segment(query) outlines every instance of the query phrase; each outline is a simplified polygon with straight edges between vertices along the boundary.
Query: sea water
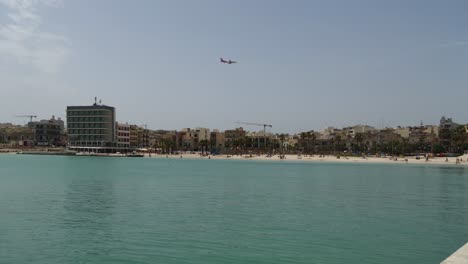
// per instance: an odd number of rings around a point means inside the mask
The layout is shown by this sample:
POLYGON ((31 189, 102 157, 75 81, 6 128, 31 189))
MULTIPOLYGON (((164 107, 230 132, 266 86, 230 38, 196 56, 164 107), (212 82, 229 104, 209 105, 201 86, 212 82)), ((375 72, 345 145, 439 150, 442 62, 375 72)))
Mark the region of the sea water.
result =
POLYGON ((306 263, 355 264, 369 263, 390 264, 439 263, 468 240, 468 168, 453 166, 394 164, 365 164, 270 161, 196 160, 181 159, 74 157, 11 155, 0 155, 0 263, 190 263, 306 263))

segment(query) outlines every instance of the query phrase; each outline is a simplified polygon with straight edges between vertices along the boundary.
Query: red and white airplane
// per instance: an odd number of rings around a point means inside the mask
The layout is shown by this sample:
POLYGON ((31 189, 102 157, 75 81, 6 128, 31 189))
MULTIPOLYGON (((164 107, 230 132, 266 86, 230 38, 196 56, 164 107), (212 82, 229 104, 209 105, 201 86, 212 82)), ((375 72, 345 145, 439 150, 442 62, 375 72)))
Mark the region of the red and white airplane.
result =
POLYGON ((229 64, 238 63, 235 61, 233 61, 229 59, 230 60, 225 60, 222 58, 220 58, 220 62, 223 63, 229 64))

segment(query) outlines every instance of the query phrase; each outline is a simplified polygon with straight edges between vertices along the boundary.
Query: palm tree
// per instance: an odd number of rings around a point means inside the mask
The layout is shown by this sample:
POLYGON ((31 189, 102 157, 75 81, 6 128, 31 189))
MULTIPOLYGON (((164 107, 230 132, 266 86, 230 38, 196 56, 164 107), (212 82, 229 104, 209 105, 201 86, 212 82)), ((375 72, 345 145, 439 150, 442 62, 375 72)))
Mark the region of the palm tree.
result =
POLYGON ((241 137, 237 139, 234 142, 233 147, 234 147, 236 151, 236 153, 238 149, 242 155, 243 152, 246 144, 246 139, 245 137, 241 137))
POLYGON ((282 133, 282 134, 279 135, 279 138, 281 142, 280 151, 281 149, 282 154, 284 154, 284 141, 286 137, 286 135, 282 133))
POLYGON ((302 150, 307 153, 307 149, 308 145, 306 140, 308 139, 308 132, 301 132, 300 135, 302 150))
POLYGON ((341 146, 342 139, 340 135, 337 135, 335 138, 335 139, 334 143, 335 141, 334 151, 336 151, 336 146, 338 146, 338 151, 342 150, 341 149, 340 145, 341 146))
POLYGON ((465 145, 467 138, 467 136, 466 131, 464 126, 458 126, 453 132, 453 143, 457 148, 458 150, 463 149, 464 144, 465 145))
POLYGON ((313 130, 305 132, 301 132, 300 134, 303 150, 306 154, 309 154, 310 152, 310 146, 311 144, 313 148, 312 151, 314 151, 316 139, 316 136, 313 130))
POLYGON ((310 131, 308 132, 309 134, 309 138, 311 139, 312 145, 312 153, 314 153, 315 152, 316 138, 317 140, 316 135, 314 132, 315 131, 310 131))
POLYGON ((204 154, 209 151, 208 150, 209 141, 205 139, 200 141, 200 145, 202 149, 202 154, 204 154))
POLYGON ((363 135, 361 134, 363 133, 357 133, 355 137, 355 139, 358 145, 359 151, 362 151, 362 146, 361 146, 364 139, 363 135))

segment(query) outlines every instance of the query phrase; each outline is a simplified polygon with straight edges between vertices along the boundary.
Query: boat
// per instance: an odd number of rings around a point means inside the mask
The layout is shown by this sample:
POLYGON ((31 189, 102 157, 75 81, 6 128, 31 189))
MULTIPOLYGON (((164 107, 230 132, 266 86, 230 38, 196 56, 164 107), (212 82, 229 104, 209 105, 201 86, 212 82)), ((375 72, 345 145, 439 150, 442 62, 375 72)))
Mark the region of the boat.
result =
POLYGON ((74 151, 64 150, 66 151, 23 151, 17 152, 17 154, 28 155, 51 155, 68 156, 74 156, 78 154, 74 151))

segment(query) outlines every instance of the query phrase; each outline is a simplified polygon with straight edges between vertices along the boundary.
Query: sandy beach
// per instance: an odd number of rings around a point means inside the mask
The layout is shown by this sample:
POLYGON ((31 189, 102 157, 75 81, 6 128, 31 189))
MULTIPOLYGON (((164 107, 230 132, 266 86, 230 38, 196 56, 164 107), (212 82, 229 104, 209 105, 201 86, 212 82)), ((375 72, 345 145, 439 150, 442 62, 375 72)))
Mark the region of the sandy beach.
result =
MULTIPOLYGON (((329 162, 338 163, 342 162, 347 163, 360 163, 364 164, 369 163, 409 164, 423 164, 428 165, 432 164, 445 165, 468 166, 468 156, 467 154, 457 157, 432 157, 427 162, 423 156, 418 159, 414 156, 408 157, 369 157, 365 158, 359 157, 347 157, 343 156, 339 157, 330 155, 285 155, 285 159, 281 159, 279 155, 268 157, 265 155, 252 155, 250 158, 250 155, 216 155, 202 156, 198 154, 183 154, 175 155, 155 154, 151 154, 151 158, 190 159, 208 159, 240 160, 269 161, 284 161, 307 162, 329 162), (457 158, 459 161, 457 164, 457 158)), ((145 157, 150 157, 150 154, 145 154, 145 157)))
MULTIPOLYGON (((434 157, 430 158, 426 161, 423 156, 418 159, 414 156, 398 157, 393 157, 389 156, 383 157, 368 157, 342 156, 338 157, 333 155, 300 155, 286 154, 282 160, 279 155, 270 156, 264 155, 253 155, 251 156, 247 154, 243 155, 211 155, 203 156, 196 153, 186 154, 188 153, 171 155, 161 154, 147 153, 143 155, 146 158, 173 159, 195 159, 218 160, 241 160, 264 161, 307 162, 321 162, 344 163, 358 163, 362 164, 377 163, 400 164, 441 165, 468 166, 468 154, 457 157, 434 157)), ((0 151, 0 154, 16 154, 17 151, 11 149, 0 151)))

